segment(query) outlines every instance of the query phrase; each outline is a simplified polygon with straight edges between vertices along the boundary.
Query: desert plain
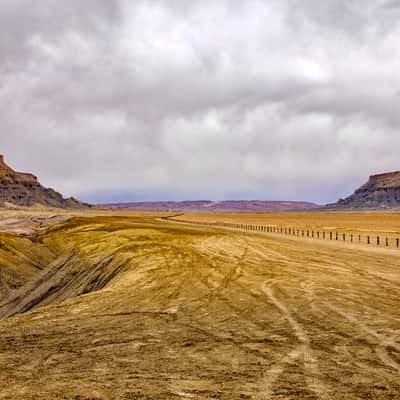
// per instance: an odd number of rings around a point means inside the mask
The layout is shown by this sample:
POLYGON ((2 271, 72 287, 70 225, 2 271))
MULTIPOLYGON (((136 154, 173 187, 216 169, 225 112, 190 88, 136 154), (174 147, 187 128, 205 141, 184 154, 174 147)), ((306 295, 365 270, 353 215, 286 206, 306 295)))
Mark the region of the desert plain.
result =
MULTIPOLYGON (((356 243, 333 242, 262 233, 252 233, 212 226, 188 224, 166 219, 168 213, 89 211, 62 212, 37 210, 0 212, 0 399, 73 399, 77 400, 124 399, 292 399, 335 400, 367 399, 398 400, 400 396, 400 250, 356 243)), ((254 223, 388 235, 392 237, 400 236, 400 215, 381 213, 310 213, 272 214, 184 214, 178 218, 186 220, 254 223)))

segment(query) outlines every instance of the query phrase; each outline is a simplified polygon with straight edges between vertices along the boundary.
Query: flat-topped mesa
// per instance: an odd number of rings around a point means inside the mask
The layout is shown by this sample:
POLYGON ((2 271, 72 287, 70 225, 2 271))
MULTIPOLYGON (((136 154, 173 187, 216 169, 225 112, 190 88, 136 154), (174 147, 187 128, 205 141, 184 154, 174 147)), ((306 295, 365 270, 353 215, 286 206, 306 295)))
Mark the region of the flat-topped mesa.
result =
POLYGON ((344 199, 340 199, 337 203, 328 205, 329 208, 334 209, 359 209, 396 208, 400 208, 400 171, 395 171, 393 172, 371 175, 366 183, 359 188, 350 196, 344 199))
POLYGON ((369 178, 369 182, 365 185, 373 185, 374 187, 381 188, 400 187, 400 171, 394 171, 396 172, 391 172, 387 173, 372 175, 369 178))
POLYGON ((33 184, 38 184, 38 180, 36 176, 30 173, 21 172, 17 172, 7 165, 4 159, 4 155, 0 155, 0 174, 9 179, 13 179, 11 180, 16 181, 27 182, 33 184))
POLYGON ((7 165, 4 160, 4 156, 0 154, 0 207, 10 204, 14 206, 28 207, 36 205, 40 205, 50 207, 70 209, 91 208, 90 204, 82 203, 75 199, 66 199, 59 193, 52 189, 42 186, 34 174, 23 172, 17 172, 7 165))

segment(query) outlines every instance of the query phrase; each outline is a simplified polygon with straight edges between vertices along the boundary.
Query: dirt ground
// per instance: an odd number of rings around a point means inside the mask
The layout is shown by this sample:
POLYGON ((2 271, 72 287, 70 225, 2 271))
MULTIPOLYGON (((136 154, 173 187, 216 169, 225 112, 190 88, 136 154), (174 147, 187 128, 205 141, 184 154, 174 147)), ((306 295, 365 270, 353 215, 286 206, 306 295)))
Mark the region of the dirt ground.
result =
POLYGON ((130 214, 126 216, 80 216, 45 227, 29 237, 21 237, 11 233, 0 233, 0 317, 0 399, 285 399, 400 399, 400 252, 396 250, 346 246, 341 243, 327 243, 274 235, 248 234, 215 228, 186 225, 160 220, 158 216, 130 214), (20 281, 9 278, 20 276, 20 281))
POLYGON ((178 219, 208 222, 225 222, 242 223, 264 225, 273 225, 294 228, 333 231, 339 231, 345 233, 350 233, 366 235, 367 234, 394 237, 400 237, 400 213, 388 212, 359 212, 355 213, 347 212, 287 212, 285 213, 185 213, 175 217, 178 219))

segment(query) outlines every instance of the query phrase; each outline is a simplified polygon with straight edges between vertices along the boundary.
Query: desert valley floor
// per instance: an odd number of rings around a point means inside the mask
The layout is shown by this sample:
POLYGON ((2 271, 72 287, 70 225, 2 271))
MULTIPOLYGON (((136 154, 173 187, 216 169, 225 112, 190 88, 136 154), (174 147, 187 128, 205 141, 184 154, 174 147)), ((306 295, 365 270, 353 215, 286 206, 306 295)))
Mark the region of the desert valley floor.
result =
POLYGON ((317 241, 273 235, 243 233, 220 228, 184 224, 160 219, 160 215, 140 213, 124 215, 91 215, 9 219, 0 238, 0 399, 91 399, 322 399, 369 399, 396 400, 400 398, 400 250, 317 241), (23 223, 26 219, 31 223, 24 235, 23 223))

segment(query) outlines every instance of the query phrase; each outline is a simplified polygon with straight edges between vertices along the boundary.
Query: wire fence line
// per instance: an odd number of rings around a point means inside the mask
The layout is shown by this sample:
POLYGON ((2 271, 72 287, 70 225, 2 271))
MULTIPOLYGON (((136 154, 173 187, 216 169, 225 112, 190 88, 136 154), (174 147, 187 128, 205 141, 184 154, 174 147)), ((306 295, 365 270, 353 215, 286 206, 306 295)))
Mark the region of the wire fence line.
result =
POLYGON ((245 232, 253 232, 277 234, 314 239, 316 240, 335 241, 381 246, 381 247, 400 248, 400 238, 374 234, 364 234, 341 232, 337 230, 320 230, 274 225, 264 225, 222 222, 216 222, 194 221, 178 219, 171 217, 164 218, 170 220, 177 222, 206 226, 221 227, 239 230, 245 232))

